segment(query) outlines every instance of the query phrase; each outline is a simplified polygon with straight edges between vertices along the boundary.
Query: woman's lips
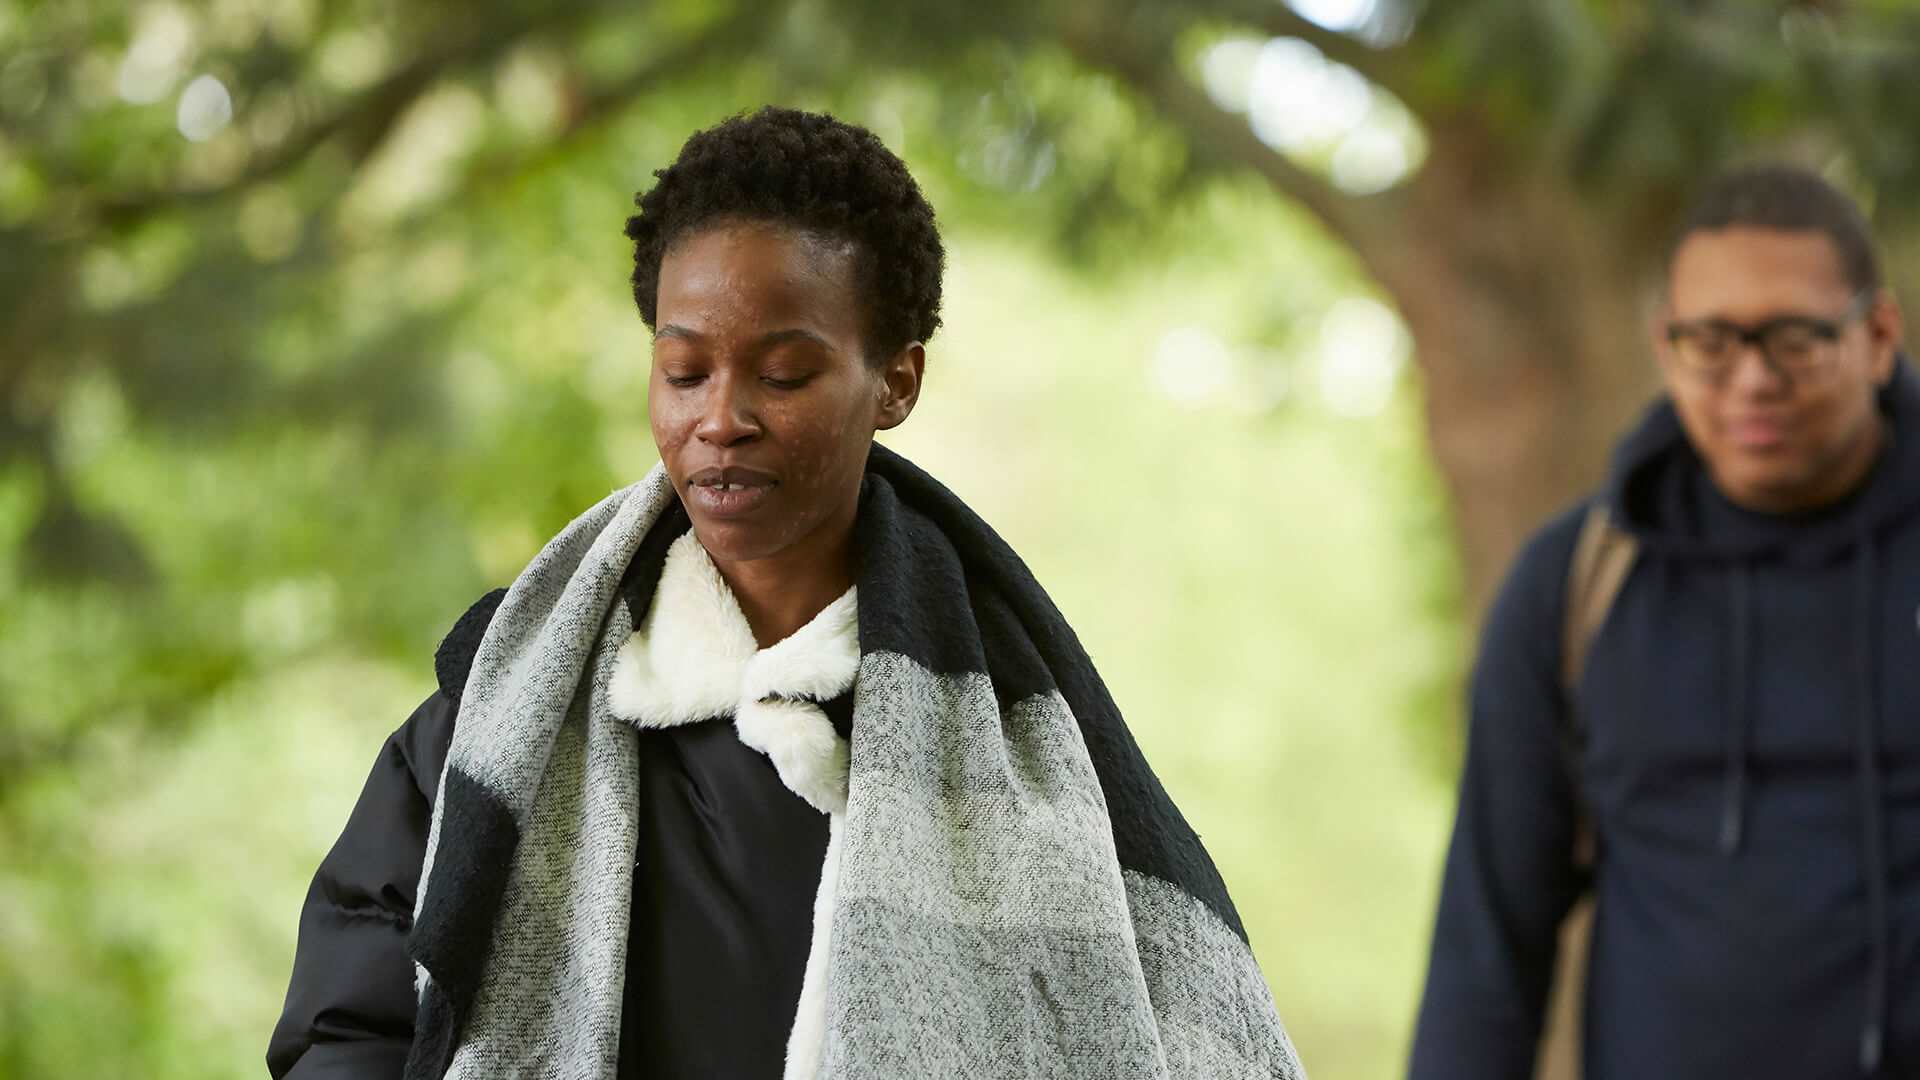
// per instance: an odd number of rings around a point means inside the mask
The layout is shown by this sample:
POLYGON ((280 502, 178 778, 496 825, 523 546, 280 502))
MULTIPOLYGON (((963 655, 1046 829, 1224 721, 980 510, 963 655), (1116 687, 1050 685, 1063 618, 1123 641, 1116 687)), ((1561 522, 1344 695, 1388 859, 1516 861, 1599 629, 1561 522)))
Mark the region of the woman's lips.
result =
POLYGON ((764 503, 778 482, 771 474, 739 466, 707 467, 689 476, 687 491, 692 507, 708 517, 724 519, 741 517, 752 513, 764 503))

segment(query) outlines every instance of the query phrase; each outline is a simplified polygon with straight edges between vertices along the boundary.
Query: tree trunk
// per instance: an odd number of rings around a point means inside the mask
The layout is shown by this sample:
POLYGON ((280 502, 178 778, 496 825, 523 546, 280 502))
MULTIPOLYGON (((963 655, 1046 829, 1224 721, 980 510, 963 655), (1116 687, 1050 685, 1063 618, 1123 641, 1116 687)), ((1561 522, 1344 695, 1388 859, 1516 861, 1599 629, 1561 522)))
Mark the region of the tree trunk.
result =
POLYGON ((1437 150, 1408 195, 1396 246, 1370 261, 1409 326, 1424 384, 1430 446, 1449 495, 1470 612, 1482 617, 1517 550, 1532 533, 1603 479, 1610 449, 1657 386, 1647 335, 1650 245, 1611 227, 1606 215, 1568 188, 1529 181, 1487 183, 1489 163, 1463 138, 1460 150, 1437 150))
MULTIPOLYGON (((1352 251, 1396 302, 1412 334, 1425 385, 1431 447, 1449 493, 1470 611, 1481 616, 1518 546, 1552 514, 1601 479, 1609 445, 1654 384, 1644 341, 1641 283, 1659 237, 1643 225, 1658 214, 1617 215, 1579 190, 1564 170, 1534 165, 1524 149, 1492 131, 1486 117, 1469 113, 1423 117, 1429 156, 1414 179, 1397 189, 1371 196, 1351 196, 1259 140, 1243 117, 1224 111, 1178 69, 1165 51, 1135 39, 1111 21, 1067 20, 1057 33, 1079 60, 1124 80, 1187 139, 1202 160, 1236 162, 1255 170, 1279 195, 1300 205, 1352 251)), ((1337 48, 1338 35, 1315 34, 1315 40, 1337 48)))
MULTIPOLYGON (((1430 445, 1449 494, 1470 610, 1483 617, 1518 548, 1546 521, 1603 480, 1611 447, 1657 387, 1647 336, 1657 234, 1636 233, 1565 186, 1483 185, 1484 162, 1463 139, 1461 152, 1440 151, 1416 183, 1400 231, 1412 240, 1375 266, 1411 329, 1425 385, 1430 445)), ((1582 902, 1564 925, 1535 1080, 1577 1080, 1591 902, 1582 902)))

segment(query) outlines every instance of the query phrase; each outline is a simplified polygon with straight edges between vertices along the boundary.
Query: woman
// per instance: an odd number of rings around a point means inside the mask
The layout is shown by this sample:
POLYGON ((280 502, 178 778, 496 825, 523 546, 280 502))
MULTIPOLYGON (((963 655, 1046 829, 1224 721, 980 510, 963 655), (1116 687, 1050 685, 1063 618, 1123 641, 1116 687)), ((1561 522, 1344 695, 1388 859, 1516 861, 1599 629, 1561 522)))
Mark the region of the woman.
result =
POLYGON ((288 1002, 268 1055, 274 1076, 859 1077, 1293 1077, 1301 1074, 1217 871, 1144 762, 1077 639, 1015 554, 950 492, 871 440, 912 413, 938 314, 944 255, 931 210, 902 163, 869 132, 821 115, 769 108, 694 135, 629 220, 635 300, 655 339, 648 408, 662 464, 571 523, 507 589, 469 610, 435 657, 440 688, 393 737, 308 897, 288 1002))

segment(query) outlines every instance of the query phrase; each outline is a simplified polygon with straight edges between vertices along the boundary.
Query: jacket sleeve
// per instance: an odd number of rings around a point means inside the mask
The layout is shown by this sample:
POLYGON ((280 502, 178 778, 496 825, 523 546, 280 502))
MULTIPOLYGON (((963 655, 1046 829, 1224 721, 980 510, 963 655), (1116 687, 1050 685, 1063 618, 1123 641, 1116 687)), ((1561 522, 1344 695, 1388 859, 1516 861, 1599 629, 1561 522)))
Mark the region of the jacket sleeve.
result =
POLYGON ((270 1073, 277 1080, 372 1080, 401 1077, 410 1045, 416 1007, 412 964, 405 950, 436 791, 453 729, 455 705, 438 690, 385 742, 341 836, 318 868, 301 912, 294 965, 283 1013, 272 1035, 267 1056, 270 1073))
POLYGON ((1525 1080, 1532 1076, 1555 962, 1559 927, 1582 888, 1573 857, 1577 804, 1560 743, 1567 705, 1558 680, 1566 577, 1583 507, 1550 524, 1522 553, 1489 614, 1470 685, 1468 740, 1456 820, 1444 872, 1425 991, 1414 1037, 1410 1069, 1411 1080, 1525 1080))

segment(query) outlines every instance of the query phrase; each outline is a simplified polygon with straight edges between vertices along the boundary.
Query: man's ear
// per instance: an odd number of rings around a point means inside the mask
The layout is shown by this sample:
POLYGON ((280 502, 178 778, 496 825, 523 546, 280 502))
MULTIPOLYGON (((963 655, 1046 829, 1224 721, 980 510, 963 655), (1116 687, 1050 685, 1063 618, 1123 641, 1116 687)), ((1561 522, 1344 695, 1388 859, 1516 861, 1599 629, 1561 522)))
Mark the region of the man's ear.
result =
POLYGON ((1663 298, 1651 310, 1646 326, 1649 344, 1660 371, 1664 374, 1670 366, 1671 343, 1668 336, 1668 327, 1672 318, 1672 308, 1670 302, 1663 298))
POLYGON ((908 418, 917 402, 923 380, 925 360, 925 347, 918 341, 910 343, 899 350, 884 363, 880 371, 881 381, 880 391, 876 401, 875 430, 888 430, 898 426, 908 418))
POLYGON ((1892 291, 1882 288, 1866 314, 1865 323, 1869 336, 1871 374, 1875 385, 1883 385, 1892 377, 1904 335, 1904 317, 1898 302, 1892 291))

